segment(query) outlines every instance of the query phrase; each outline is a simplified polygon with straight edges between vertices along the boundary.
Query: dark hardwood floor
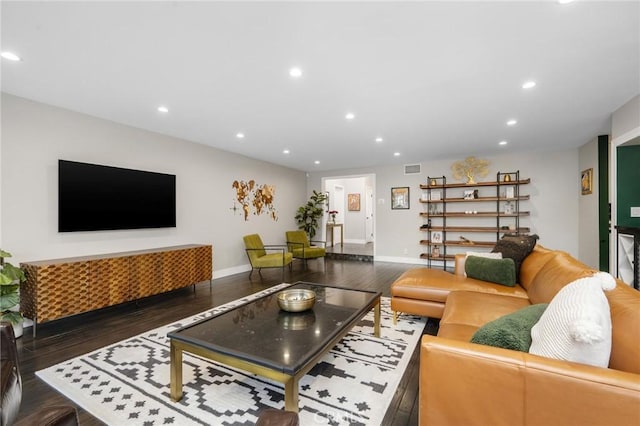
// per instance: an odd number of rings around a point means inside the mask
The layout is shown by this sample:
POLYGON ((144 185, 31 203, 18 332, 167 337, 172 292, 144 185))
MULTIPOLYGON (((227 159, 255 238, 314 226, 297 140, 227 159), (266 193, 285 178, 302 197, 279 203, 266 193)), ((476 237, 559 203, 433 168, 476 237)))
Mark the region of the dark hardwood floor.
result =
MULTIPOLYGON (((61 395, 35 376, 36 371, 154 328, 245 296, 282 282, 280 270, 263 270, 262 277, 255 271, 250 280, 248 272, 213 280, 211 285, 207 282, 198 284, 192 287, 130 303, 48 323, 38 326, 36 339, 32 337, 32 328, 25 328, 24 335, 18 341, 23 383, 23 399, 19 418, 24 417, 38 407, 59 404, 73 404, 70 400, 61 395)), ((286 271, 285 282, 305 281, 381 291, 384 296, 390 296, 390 285, 401 273, 415 265, 378 262, 339 261, 327 259, 324 266, 322 260, 310 261, 307 270, 303 270, 302 263, 294 263, 293 272, 286 271)), ((418 345, 384 420, 385 425, 418 425, 418 387, 419 349, 418 345)), ((80 425, 100 425, 103 423, 78 407, 80 425)), ((425 329, 432 334, 438 324, 430 322, 425 329)))

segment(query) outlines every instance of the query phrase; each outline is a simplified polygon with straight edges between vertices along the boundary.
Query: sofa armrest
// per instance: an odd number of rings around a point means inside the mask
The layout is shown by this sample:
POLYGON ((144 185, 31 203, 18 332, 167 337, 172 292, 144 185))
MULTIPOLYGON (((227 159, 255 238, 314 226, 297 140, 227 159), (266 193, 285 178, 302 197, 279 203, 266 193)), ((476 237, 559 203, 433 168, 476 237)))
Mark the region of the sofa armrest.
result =
POLYGON ((458 275, 465 276, 465 266, 464 268, 466 258, 466 254, 457 253, 459 254, 455 254, 454 265, 454 275, 458 275))
POLYGON ((420 370, 420 424, 429 426, 463 424, 468 425, 543 425, 547 426, 575 424, 586 425, 621 425, 640 423, 640 376, 636 374, 545 358, 520 352, 425 335, 422 340, 420 370))

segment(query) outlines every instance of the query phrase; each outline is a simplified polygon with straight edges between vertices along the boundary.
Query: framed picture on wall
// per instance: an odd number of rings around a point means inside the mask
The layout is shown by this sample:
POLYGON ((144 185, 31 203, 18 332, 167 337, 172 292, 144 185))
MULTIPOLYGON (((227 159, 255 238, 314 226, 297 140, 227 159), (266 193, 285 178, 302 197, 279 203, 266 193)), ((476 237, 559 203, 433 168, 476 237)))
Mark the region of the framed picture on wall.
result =
POLYGON ((348 211, 360 211, 360 194, 358 193, 354 193, 352 194, 348 194, 348 211))
POLYGON ((581 191, 582 195, 592 194, 593 174, 593 168, 589 168, 581 172, 581 191))
POLYGON ((409 187, 392 187, 391 190, 391 208, 395 210, 396 209, 409 209, 410 207, 409 191, 409 187))

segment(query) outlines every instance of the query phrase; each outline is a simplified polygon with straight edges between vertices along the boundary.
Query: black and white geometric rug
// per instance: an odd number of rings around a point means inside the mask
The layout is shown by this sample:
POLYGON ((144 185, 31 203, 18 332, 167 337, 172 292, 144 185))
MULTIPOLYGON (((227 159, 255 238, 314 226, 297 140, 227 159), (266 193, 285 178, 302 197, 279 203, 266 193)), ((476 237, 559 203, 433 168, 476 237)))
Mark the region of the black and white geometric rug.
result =
MULTIPOLYGON (((178 402, 171 401, 169 394, 169 342, 166 336, 168 332, 291 285, 282 284, 266 290, 108 346, 37 372, 40 378, 108 425, 253 425, 262 410, 269 407, 281 409, 284 405, 282 384, 185 353, 183 357, 183 399, 178 402)), ((422 334, 426 322, 424 318, 403 315, 394 327, 388 298, 382 298, 381 338, 373 337, 373 311, 364 317, 299 383, 300 425, 380 425, 410 358, 422 334)))

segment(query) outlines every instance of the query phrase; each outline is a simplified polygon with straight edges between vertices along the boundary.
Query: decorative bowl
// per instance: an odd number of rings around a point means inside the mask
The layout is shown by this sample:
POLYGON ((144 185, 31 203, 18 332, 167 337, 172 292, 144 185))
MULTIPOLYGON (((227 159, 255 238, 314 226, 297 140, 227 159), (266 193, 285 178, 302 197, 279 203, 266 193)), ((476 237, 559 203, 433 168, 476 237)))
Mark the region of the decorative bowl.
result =
POLYGON ((281 309, 288 312, 301 312, 312 308, 315 302, 316 295, 312 290, 302 289, 290 289, 279 292, 277 297, 278 303, 281 309))

